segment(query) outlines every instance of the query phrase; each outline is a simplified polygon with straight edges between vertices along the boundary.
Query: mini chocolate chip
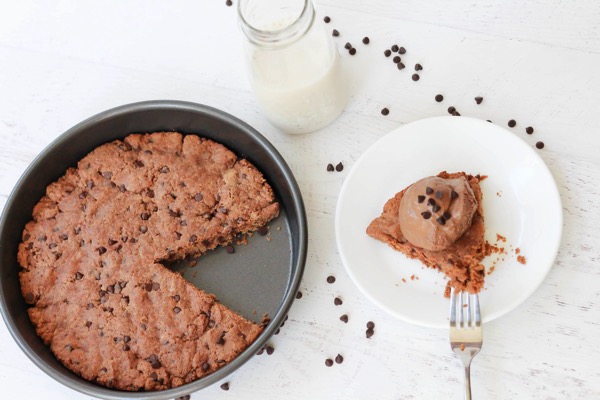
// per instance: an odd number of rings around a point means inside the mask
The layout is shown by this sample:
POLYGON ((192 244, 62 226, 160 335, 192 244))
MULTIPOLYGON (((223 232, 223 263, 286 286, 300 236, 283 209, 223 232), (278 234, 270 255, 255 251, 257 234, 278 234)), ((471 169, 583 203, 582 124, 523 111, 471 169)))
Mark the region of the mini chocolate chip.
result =
POLYGON ((131 341, 131 337, 127 335, 124 335, 123 340, 124 343, 129 343, 131 341))
POLYGON ((355 55, 357 51, 355 48, 351 48, 350 50, 349 48, 349 54, 351 55, 355 55))
POLYGON ((367 329, 365 333, 366 333, 366 338, 371 338, 373 336, 374 332, 374 330, 372 329, 367 329))
POLYGON ((451 199, 455 199, 459 197, 459 194, 454 190, 452 190, 451 193, 451 199))
POLYGON ((419 71, 424 69, 423 68, 421 64, 418 63, 414 65, 416 66, 414 67, 415 71, 419 71))
POLYGON ((79 198, 82 199, 86 198, 88 194, 88 192, 87 191, 83 191, 79 194, 79 198))
POLYGON ((146 212, 145 212, 141 214, 140 217, 143 220, 148 220, 150 218, 150 214, 146 212))
POLYGON ((100 369, 100 372, 105 373, 107 372, 107 368, 103 367, 100 369))
POLYGON ((208 362, 204 362, 201 367, 203 371, 208 371, 210 367, 209 363, 208 362))
POLYGON ((223 383, 220 387, 222 390, 227 391, 229 390, 229 384, 230 383, 227 382, 223 383))
POLYGON ((134 163, 134 165, 136 168, 140 168, 144 167, 144 163, 140 160, 136 160, 134 163))
POLYGON ((344 47, 345 49, 350 50, 352 47, 352 45, 348 42, 347 42, 344 47))
POLYGON ((421 214, 424 219, 428 219, 431 218, 432 214, 430 213, 432 212, 426 211, 422 212, 421 214))
POLYGON ((150 150, 144 150, 143 153, 146 154, 151 155, 154 153, 150 150))
POLYGON ((437 192, 436 190, 435 196, 438 200, 443 198, 443 192, 439 190, 437 192))
POLYGON ((435 101, 438 102, 442 102, 444 98, 443 95, 439 94, 435 96, 435 101))
POLYGON ((427 202, 428 205, 434 206, 436 203, 435 199, 433 198, 429 198, 427 202))
POLYGON ((327 281, 329 284, 333 284, 336 280, 337 279, 333 276, 328 276, 327 279, 327 281))
POLYGON ((334 167, 330 162, 327 166, 327 168, 326 168, 328 172, 332 172, 336 169, 334 167))
POLYGON ((420 77, 419 75, 415 73, 415 74, 412 75, 412 79, 413 81, 417 81, 421 78, 420 77))
MULTIPOLYGON (((190 400, 191 398, 191 396, 189 395, 185 395, 177 398, 174 400, 190 400)), ((226 5, 230 6, 232 5, 232 1, 231 0, 227 0, 226 3, 226 5)))
POLYGON ((370 321, 368 321, 366 325, 367 328, 370 329, 374 329, 375 325, 374 322, 370 321))
POLYGON ((120 184, 122 185, 119 185, 119 190, 122 194, 123 193, 126 191, 126 188, 124 184, 120 184))
POLYGON ((145 290, 149 292, 153 291, 152 290, 152 288, 153 286, 151 282, 150 283, 146 283, 145 286, 145 290))
POLYGON ((98 251, 99 255, 101 255, 107 252, 107 249, 104 247, 102 246, 96 249, 98 251))
POLYGON ((344 359, 342 355, 338 354, 335 358, 335 361, 337 364, 341 364, 342 363, 344 359))
POLYGON ((103 304, 106 303, 107 299, 108 300, 106 295, 105 295, 100 298, 100 302, 103 304))
POLYGON ((298 291, 296 295, 296 299, 298 299, 302 298, 303 295, 301 291, 298 291))
POLYGON ((26 303, 31 304, 35 303, 34 302, 34 297, 33 293, 29 292, 27 294, 26 292, 25 299, 26 303))
POLYGON ((169 173, 170 171, 169 167, 165 166, 164 166, 159 169, 160 174, 161 173, 169 173))
POLYGON ((122 348, 124 352, 125 351, 129 351, 130 350, 130 346, 126 344, 124 344, 122 348))
POLYGON ((155 354, 151 354, 148 358, 147 361, 150 362, 151 365, 153 369, 157 369, 161 367, 161 364, 158 358, 155 354))
POLYGON ((175 302, 179 302, 180 300, 180 295, 174 295, 173 298, 175 301, 175 302))
POLYGON ((444 217, 442 216, 438 218, 437 219, 436 221, 441 225, 445 225, 446 221, 444 217))
MULTIPOLYGON (((226 0, 225 4, 229 7, 233 5, 233 1, 231 0, 226 0)), ((183 397, 185 397, 184 395, 183 397)))
POLYGON ((425 195, 418 195, 418 198, 417 196, 418 203, 423 203, 426 197, 425 195))
POLYGON ((326 16, 325 15, 324 20, 325 23, 329 23, 331 20, 332 19, 328 16, 326 16))
POLYGON ((441 206, 437 204, 435 204, 434 206, 433 204, 432 211, 435 213, 437 213, 439 210, 440 212, 441 206))
MULTIPOLYGON (((146 233, 148 230, 147 226, 143 225, 139 227, 139 229, 141 233, 146 233)), ((132 243, 136 243, 135 238, 132 238, 130 242, 132 243)))
POLYGON ((53 249, 57 247, 57 244, 55 243, 50 243, 48 246, 49 249, 53 249))
POLYGON ((219 337, 216 342, 216 344, 220 345, 224 345, 225 343, 224 336, 225 338, 226 333, 224 330, 219 336, 219 337))
POLYGON ((404 47, 400 47, 398 50, 398 53, 402 55, 406 53, 406 49, 404 47))
POLYGON ((102 176, 107 179, 113 178, 112 177, 112 172, 108 171, 107 171, 103 173, 102 172, 102 176))
POLYGON ((349 317, 348 319, 348 315, 345 314, 341 316, 340 317, 339 319, 343 322, 346 323, 348 323, 349 317))
POLYGON ((431 195, 434 192, 432 188, 430 187, 426 187, 426 193, 427 195, 431 195))
POLYGON ((92 324, 92 322, 90 321, 86 321, 85 325, 88 329, 92 324))
POLYGON ((63 240, 68 240, 68 236, 67 235, 63 233, 63 235, 62 233, 59 237, 63 240))
POLYGON ((189 241, 189 242, 194 243, 196 242, 198 238, 197 235, 194 234, 190 236, 189 241))
POLYGON ((260 234, 259 235, 263 236, 267 235, 268 231, 268 227, 266 225, 261 227, 256 231, 260 234))
POLYGON ((343 304, 343 302, 340 297, 335 297, 334 299, 334 303, 337 307, 338 306, 343 304))
POLYGON ((332 36, 337 37, 340 35, 339 31, 338 31, 335 29, 333 29, 332 34, 332 36))
POLYGON ((23 238, 23 241, 28 241, 31 237, 32 236, 28 233, 26 233, 23 238))
POLYGON ((474 99, 476 103, 476 104, 480 105, 483 100, 483 97, 479 96, 475 97, 474 99))
POLYGON ((94 308, 94 304, 92 303, 88 303, 87 305, 87 309, 91 309, 94 308))
POLYGON ((342 171, 344 167, 342 163, 343 162, 339 162, 336 166, 335 168, 337 172, 341 172, 342 171))
POLYGON ((389 110, 388 108, 384 108, 381 110, 381 114, 385 116, 387 116, 389 114, 389 110))
POLYGON ((229 245, 226 248, 226 252, 229 254, 234 254, 235 252, 235 248, 233 246, 229 245))
POLYGON ((534 129, 534 128, 530 126, 526 128, 526 133, 531 135, 532 133, 533 135, 534 129))
POLYGON ((157 282, 153 282, 152 285, 152 290, 156 291, 160 290, 160 284, 157 282))
POLYGON ((392 53, 391 50, 388 49, 384 51, 384 55, 385 57, 389 57, 391 54, 392 53))
POLYGON ((92 180, 88 180, 86 183, 86 187, 89 189, 92 189, 94 186, 94 182, 92 180))
POLYGON ((213 328, 215 325, 215 321, 213 320, 209 320, 208 325, 209 328, 213 328))
POLYGON ((536 144, 536 148, 539 149, 543 149, 545 145, 542 141, 538 141, 536 144))
POLYGON ((391 48, 392 51, 394 52, 398 52, 399 50, 399 46, 397 45, 393 45, 391 48))
POLYGON ((453 114, 456 110, 457 109, 453 106, 449 106, 447 110, 449 114, 453 114))
POLYGON ((508 126, 512 128, 516 126, 516 121, 513 119, 512 119, 508 121, 508 126))
POLYGON ((333 364, 333 360, 329 359, 327 359, 325 360, 325 364, 327 367, 331 367, 333 364))
POLYGON ((398 70, 403 70, 405 68, 405 64, 401 62, 400 61, 397 65, 398 70))
POLYGON ((109 285, 107 288, 107 292, 111 294, 114 294, 114 285, 109 285))
POLYGON ((449 220, 451 217, 451 215, 449 211, 445 211, 443 214, 443 217, 447 220, 449 220))
POLYGON ((394 56, 393 61, 393 62, 397 64, 398 63, 401 61, 401 57, 399 56, 394 56))

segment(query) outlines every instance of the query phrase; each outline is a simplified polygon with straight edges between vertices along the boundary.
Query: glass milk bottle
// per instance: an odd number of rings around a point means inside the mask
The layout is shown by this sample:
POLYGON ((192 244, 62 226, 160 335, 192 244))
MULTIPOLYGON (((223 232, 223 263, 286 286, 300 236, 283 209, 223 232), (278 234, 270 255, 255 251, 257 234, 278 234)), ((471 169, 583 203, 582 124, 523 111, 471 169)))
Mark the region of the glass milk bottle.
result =
POLYGON ((241 27, 246 37, 246 54, 249 71, 250 82, 256 98, 264 114, 273 125, 288 133, 297 134, 315 131, 327 126, 337 118, 345 106, 347 98, 339 55, 331 37, 325 30, 323 24, 316 20, 314 7, 310 0, 238 0, 238 14, 241 27))

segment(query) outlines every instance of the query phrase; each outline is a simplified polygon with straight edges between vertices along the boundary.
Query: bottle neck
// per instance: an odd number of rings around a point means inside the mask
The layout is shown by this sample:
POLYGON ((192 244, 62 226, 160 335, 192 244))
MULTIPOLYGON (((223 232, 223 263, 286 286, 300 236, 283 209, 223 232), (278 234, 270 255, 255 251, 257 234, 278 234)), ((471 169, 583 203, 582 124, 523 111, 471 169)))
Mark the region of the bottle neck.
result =
POLYGON ((238 16, 241 28, 250 42, 255 45, 267 48, 274 48, 286 46, 303 37, 315 21, 315 11, 311 0, 238 0, 238 16))

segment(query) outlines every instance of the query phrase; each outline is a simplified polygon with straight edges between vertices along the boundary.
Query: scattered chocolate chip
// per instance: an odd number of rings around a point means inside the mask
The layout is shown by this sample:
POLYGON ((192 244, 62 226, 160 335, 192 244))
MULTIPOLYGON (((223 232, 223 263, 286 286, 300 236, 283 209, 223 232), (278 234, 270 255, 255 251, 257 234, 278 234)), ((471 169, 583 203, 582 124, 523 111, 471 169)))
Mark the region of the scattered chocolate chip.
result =
POLYGON ((67 235, 63 233, 63 235, 62 233, 59 237, 63 240, 68 240, 68 236, 67 235))
POLYGON ((449 114, 454 114, 452 113, 456 112, 456 108, 453 106, 449 106, 447 110, 449 114))
POLYGON ((107 252, 107 249, 104 247, 102 246, 96 249, 98 251, 99 255, 101 255, 107 252))
POLYGON ((475 97, 474 99, 476 103, 476 104, 480 105, 483 100, 483 97, 479 96, 475 97))
POLYGON ((425 195, 418 195, 418 198, 417 196, 418 203, 423 203, 426 197, 425 195))
POLYGON ((296 295, 296 299, 298 299, 302 298, 303 295, 301 291, 298 291, 296 295))
POLYGON ((443 197, 443 192, 439 190, 437 192, 436 190, 435 197, 438 199, 442 199, 443 197))
POLYGON ((508 126, 512 128, 516 126, 516 121, 513 119, 512 119, 508 121, 508 126))
POLYGON ((150 218, 150 214, 146 212, 145 212, 141 214, 140 217, 143 220, 148 220, 150 218))
POLYGON ((209 363, 208 362, 204 362, 201 367, 203 371, 208 371, 210 367, 209 363))
POLYGON ((436 219, 436 221, 441 225, 445 225, 446 221, 444 217, 442 216, 436 219))
POLYGON ((327 171, 330 172, 334 171, 335 169, 334 167, 330 162, 327 166, 327 171))
POLYGON ((129 351, 130 350, 130 346, 126 344, 124 344, 122 348, 124 352, 125 351, 129 351))
POLYGON ((327 359, 325 360, 325 364, 327 367, 331 367, 333 364, 333 360, 329 359, 327 359))
POLYGON ((347 324, 349 319, 347 314, 345 314, 341 316, 340 317, 339 319, 343 322, 347 324))
POLYGON ((343 302, 340 297, 335 297, 334 299, 334 303, 337 307, 338 306, 343 304, 343 302))
POLYGON ((454 190, 452 190, 451 193, 451 199, 455 199, 459 197, 459 194, 454 190))
POLYGON ((423 70, 423 68, 421 64, 418 63, 414 65, 416 66, 414 67, 415 71, 419 71, 423 70))
POLYGON ((229 254, 234 254, 235 252, 235 248, 233 246, 229 245, 226 248, 226 252, 229 254))
POLYGON ((336 280, 337 279, 333 276, 328 276, 327 279, 327 281, 329 284, 333 284, 336 280))
POLYGON ((227 5, 225 6, 229 6, 229 7, 233 5, 233 4, 232 0, 226 0, 225 4, 227 5))
POLYGON ((151 354, 147 359, 148 363, 149 361, 153 369, 157 369, 161 367, 161 364, 159 360, 157 355, 153 354, 151 354))
POLYGON ((229 390, 229 384, 230 383, 227 382, 223 383, 220 387, 222 390, 227 391, 229 390))
POLYGON ((136 160, 134 163, 134 166, 138 168, 140 168, 144 167, 144 163, 140 160, 136 160))
POLYGON ((388 108, 384 108, 381 110, 381 114, 385 116, 387 116, 389 114, 389 110, 388 108))
POLYGON ((543 149, 545 145, 544 144, 542 141, 538 141, 536 144, 536 148, 539 149, 543 149))
POLYGON ((330 23, 331 19, 329 16, 325 16, 323 20, 324 20, 325 23, 330 23))
POLYGON ((432 214, 430 213, 432 212, 426 211, 422 212, 421 214, 424 219, 428 219, 431 218, 432 214))
POLYGON ((362 40, 363 44, 367 45, 371 42, 370 41, 369 37, 364 37, 362 40))
MULTIPOLYGON (((191 396, 189 395, 183 395, 185 396, 181 396, 175 399, 176 400, 190 400, 191 398, 191 396)), ((227 0, 226 5, 228 1, 230 4, 231 2, 231 0, 227 0)))
POLYGON ((159 169, 160 174, 161 173, 169 173, 170 171, 169 167, 165 166, 164 166, 159 169))
POLYGON ((406 49, 404 47, 400 47, 398 50, 398 53, 402 55, 406 53, 406 49))
POLYGON ((85 327, 86 326, 88 329, 92 324, 92 322, 90 321, 86 321, 85 327))
POLYGON ((415 73, 415 74, 412 75, 412 79, 413 81, 417 81, 421 78, 420 77, 419 75, 415 73))
POLYGON ((119 185, 119 190, 122 194, 123 193, 126 191, 126 188, 124 184, 120 184, 122 185, 119 185))
POLYGON ((355 55, 357 51, 355 48, 351 48, 350 50, 349 48, 349 54, 351 55, 355 55))
POLYGON ((429 198, 427 202, 428 205, 432 206, 436 205, 436 202, 434 198, 429 198))
POLYGON ((393 61, 393 62, 397 64, 398 63, 401 61, 401 57, 399 56, 394 56, 393 61))
POLYGON ((368 323, 367 321, 366 327, 369 329, 374 329, 375 325, 374 322, 370 321, 368 323))
POLYGON ((490 120, 486 120, 487 122, 492 123, 492 121, 490 120))
POLYGON ((272 346, 268 345, 266 347, 266 351, 268 355, 272 355, 274 352, 274 348, 272 346))
POLYGON ((343 169, 344 168, 342 162, 339 162, 336 166, 335 168, 337 172, 341 172, 343 169))
POLYGON ((398 70, 403 70, 405 68, 405 64, 401 62, 400 61, 397 65, 398 70))
POLYGON ((439 94, 438 93, 435 97, 435 101, 438 102, 442 102, 444 98, 443 95, 439 94))
POLYGON ((367 329, 365 333, 366 334, 366 338, 371 338, 373 336, 374 332, 374 330, 372 329, 367 329))
POLYGON ((190 243, 194 243, 196 242, 198 238, 196 237, 198 236, 194 234, 190 236, 189 241, 190 243))
POLYGON ((534 129, 534 128, 530 126, 526 128, 526 133, 531 135, 532 133, 533 135, 534 129))
POLYGON ((222 331, 218 338, 216 342, 216 344, 220 345, 224 345, 225 343, 224 336, 225 338, 226 332, 224 331, 222 331))
POLYGON ((399 50, 399 46, 397 45, 393 45, 391 48, 392 51, 394 52, 398 52, 399 50))
POLYGON ((150 282, 151 283, 146 283, 145 286, 145 290, 149 292, 153 291, 152 290, 152 283, 150 282))
POLYGON ((339 354, 335 357, 335 361, 337 364, 341 364, 342 363, 344 359, 342 358, 344 357, 339 354))
POLYGON ((390 56, 392 52, 388 49, 384 51, 384 53, 385 57, 389 57, 390 56))
POLYGON ((337 37, 340 35, 339 31, 338 31, 335 29, 333 29, 332 34, 332 36, 337 37))

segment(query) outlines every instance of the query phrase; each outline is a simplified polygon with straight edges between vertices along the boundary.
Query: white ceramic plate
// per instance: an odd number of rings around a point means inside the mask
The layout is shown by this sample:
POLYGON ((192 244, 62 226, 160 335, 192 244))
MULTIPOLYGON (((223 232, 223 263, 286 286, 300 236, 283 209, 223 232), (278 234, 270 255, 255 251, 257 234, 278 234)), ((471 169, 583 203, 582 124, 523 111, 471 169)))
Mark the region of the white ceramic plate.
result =
POLYGON ((514 309, 535 291, 551 268, 558 250, 562 228, 562 208, 559 193, 550 171, 535 150, 511 132, 485 121, 463 117, 437 117, 417 121, 396 129, 380 139, 363 154, 350 171, 341 190, 337 206, 335 222, 337 245, 346 270, 360 290, 376 305, 400 319, 423 326, 444 328, 448 323, 448 301, 443 295, 446 283, 444 275, 432 269, 425 268, 419 261, 410 259, 386 245, 366 235, 365 231, 370 222, 382 212, 384 203, 396 193, 423 177, 434 175, 442 171, 488 175, 482 183, 484 216, 486 228, 486 240, 496 244, 496 233, 506 237, 508 242, 499 244, 505 247, 508 254, 498 257, 490 256, 484 262, 487 270, 497 258, 493 273, 487 275, 484 289, 480 294, 483 322, 491 321, 514 309), (517 262, 516 247, 526 259, 526 265, 517 262))

